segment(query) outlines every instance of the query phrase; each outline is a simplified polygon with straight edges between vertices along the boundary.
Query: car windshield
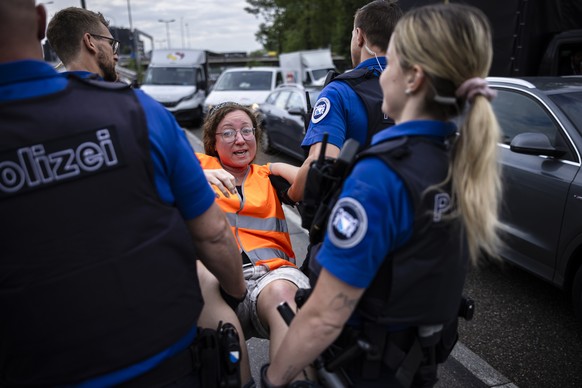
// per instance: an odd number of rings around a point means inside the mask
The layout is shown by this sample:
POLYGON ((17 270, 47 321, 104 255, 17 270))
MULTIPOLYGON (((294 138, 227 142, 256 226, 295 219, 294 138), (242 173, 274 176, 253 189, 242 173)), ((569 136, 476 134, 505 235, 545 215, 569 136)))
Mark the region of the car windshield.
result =
POLYGON ((580 134, 582 134, 582 117, 580 114, 580 107, 582 107, 582 92, 576 92, 574 93, 564 93, 560 94, 550 95, 551 100, 555 102, 568 118, 574 125, 580 134))
POLYGON ((269 71, 233 71, 231 72, 225 72, 218 80, 213 89, 217 91, 229 91, 233 90, 244 91, 268 91, 272 89, 272 78, 274 73, 269 71))
POLYGON ((148 85, 195 85, 196 81, 195 68, 177 68, 171 67, 165 68, 161 67, 159 68, 148 68, 144 81, 144 84, 148 85))

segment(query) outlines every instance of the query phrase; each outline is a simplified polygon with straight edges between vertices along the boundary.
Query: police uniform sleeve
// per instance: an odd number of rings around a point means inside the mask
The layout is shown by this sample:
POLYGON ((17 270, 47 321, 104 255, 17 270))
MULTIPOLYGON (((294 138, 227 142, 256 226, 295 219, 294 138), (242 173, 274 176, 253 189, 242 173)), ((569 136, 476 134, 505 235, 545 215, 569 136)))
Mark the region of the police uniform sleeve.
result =
POLYGON ((348 118, 346 117, 345 96, 346 92, 342 92, 344 86, 339 82, 332 82, 324 88, 317 101, 313 106, 313 110, 311 120, 302 143, 302 147, 307 149, 312 145, 322 141, 324 133, 330 134, 327 142, 341 148, 346 139, 348 118))
POLYGON ((154 170, 154 176, 156 187, 162 201, 172 206, 176 206, 186 221, 195 218, 206 211, 213 204, 215 196, 207 182, 199 162, 183 131, 180 127, 171 113, 158 103, 140 91, 136 90, 138 98, 144 109, 149 133, 150 149, 154 170))
POLYGON ((346 181, 339 200, 334 207, 329 218, 324 242, 317 256, 319 263, 337 278, 355 287, 362 288, 368 287, 387 254, 404 244, 411 237, 414 214, 404 183, 397 174, 377 158, 369 158, 358 163, 346 181))

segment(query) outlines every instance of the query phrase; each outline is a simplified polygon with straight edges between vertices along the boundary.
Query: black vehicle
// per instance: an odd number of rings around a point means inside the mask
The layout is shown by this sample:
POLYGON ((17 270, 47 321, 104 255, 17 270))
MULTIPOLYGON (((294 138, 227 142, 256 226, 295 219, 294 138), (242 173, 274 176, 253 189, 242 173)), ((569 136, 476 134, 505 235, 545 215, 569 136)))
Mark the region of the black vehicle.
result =
POLYGON ((499 146, 504 188, 501 215, 505 244, 501 254, 504 259, 548 281, 570 293, 576 315, 582 319, 582 115, 582 77, 491 78, 487 81, 499 93, 492 103, 503 133, 503 139, 499 146))
POLYGON ((537 0, 533 1, 515 0, 399 0, 398 4, 405 11, 418 6, 439 3, 462 3, 475 6, 485 13, 491 23, 493 36, 493 59, 489 75, 508 77, 539 76, 553 76, 579 74, 582 69, 580 62, 574 63, 577 53, 582 54, 582 2, 575 0, 537 0))
POLYGON ((262 121, 263 131, 262 145, 265 152, 269 153, 277 150, 289 155, 302 161, 305 159, 305 152, 301 147, 301 143, 305 135, 305 120, 308 113, 308 108, 306 92, 309 94, 310 106, 315 104, 321 90, 321 86, 306 87, 296 84, 282 84, 269 94, 265 102, 259 105, 259 115, 262 121))

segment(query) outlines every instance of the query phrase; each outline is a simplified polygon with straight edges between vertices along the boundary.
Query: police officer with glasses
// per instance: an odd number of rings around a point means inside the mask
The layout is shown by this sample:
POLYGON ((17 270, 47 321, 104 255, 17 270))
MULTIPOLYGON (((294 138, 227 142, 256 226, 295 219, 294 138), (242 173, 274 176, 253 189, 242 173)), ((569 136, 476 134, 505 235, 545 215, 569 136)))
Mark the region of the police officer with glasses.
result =
POLYGON ((96 75, 106 81, 118 81, 118 75, 116 71, 120 42, 112 37, 108 27, 109 23, 102 14, 78 7, 68 7, 57 12, 50 21, 47 30, 47 37, 52 47, 68 72, 71 72, 81 77, 91 77, 96 75))
MULTIPOLYGON (((202 387, 201 373, 218 365, 201 356, 198 323, 204 303, 197 278, 196 259, 200 259, 231 298, 239 300, 247 293, 237 250, 226 216, 219 207, 185 135, 171 114, 146 95, 123 84, 97 81, 59 74, 43 60, 40 42, 45 36, 46 10, 32 0, 4 0, 0 1, 0 231, 0 312, 0 386, 142 386, 202 387)), ((109 36, 104 25, 102 29, 85 28, 81 39, 95 52, 115 50, 108 40, 90 34, 109 36)))

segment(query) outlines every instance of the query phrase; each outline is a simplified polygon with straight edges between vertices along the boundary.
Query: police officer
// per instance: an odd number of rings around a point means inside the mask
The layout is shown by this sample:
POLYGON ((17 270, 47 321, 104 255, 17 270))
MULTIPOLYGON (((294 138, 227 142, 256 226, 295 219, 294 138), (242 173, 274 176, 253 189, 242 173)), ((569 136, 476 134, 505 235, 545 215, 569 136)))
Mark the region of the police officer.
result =
POLYGON ((324 134, 329 133, 328 143, 324 153, 330 157, 337 157, 340 149, 346 140, 351 138, 357 140, 361 146, 369 143, 372 134, 393 124, 392 120, 381 112, 382 95, 378 80, 381 73, 386 66, 385 51, 393 29, 402 12, 394 0, 375 0, 357 10, 355 14, 350 48, 353 70, 337 77, 323 89, 314 107, 310 123, 301 146, 308 151, 308 158, 304 161, 295 184, 290 187, 288 194, 293 201, 302 201, 306 174, 312 160, 319 155, 324 134))
POLYGON ((63 77, 42 60, 40 41, 44 38, 46 11, 32 0, 3 0, 0 4, 0 243, 2 251, 0 258, 0 386, 59 386, 81 384, 89 386, 113 386, 121 383, 133 386, 200 386, 192 345, 197 335, 197 322, 203 303, 196 275, 196 255, 218 278, 227 296, 240 301, 246 292, 236 244, 224 214, 214 202, 214 196, 185 137, 169 112, 140 92, 123 85, 63 77))
POLYGON ((476 262, 481 251, 496 256, 500 181, 496 157, 499 128, 490 104, 493 94, 482 77, 487 76, 492 57, 491 31, 485 15, 475 8, 456 4, 440 4, 415 9, 404 15, 395 28, 387 53, 388 65, 380 79, 383 92, 383 111, 395 120, 396 125, 374 136, 371 148, 361 153, 330 216, 325 241, 315 260, 322 268, 312 294, 296 316, 269 368, 263 368, 263 380, 267 386, 281 386, 335 342, 337 358, 349 350, 357 349, 343 366, 354 387, 372 387, 433 386, 437 380, 437 364, 447 357, 456 339, 456 322, 468 261, 476 262), (467 109, 458 129, 450 120, 463 111, 466 104, 467 109))
POLYGON ((95 74, 105 81, 116 81, 118 77, 116 70, 120 42, 114 39, 108 27, 109 23, 105 19, 102 14, 81 8, 75 7, 70 7, 58 11, 52 18, 47 29, 47 37, 52 47, 67 70, 83 77, 88 77, 95 74))
MULTIPOLYGON (((101 13, 77 7, 68 7, 57 12, 52 18, 47 29, 47 36, 52 47, 64 64, 68 72, 82 78, 90 78, 108 81, 117 81, 116 66, 118 59, 119 42, 113 38, 108 28, 109 24, 101 13)), ((242 329, 235 314, 221 298, 215 298, 214 294, 209 292, 212 288, 202 281, 201 286, 204 292, 204 299, 210 302, 211 308, 204 308, 201 313, 199 322, 206 327, 216 327, 220 321, 232 323, 238 331, 242 333, 242 329)), ((205 176, 210 183, 220 188, 224 193, 229 194, 228 188, 231 183, 229 174, 222 170, 218 170, 211 174, 204 170, 205 176)), ((240 338, 241 358, 240 369, 242 382, 249 381, 251 377, 247 346, 242 334, 240 338)), ((204 274, 205 270, 198 266, 198 274, 204 274)), ((236 194, 236 189, 232 185, 232 193, 236 194)))

